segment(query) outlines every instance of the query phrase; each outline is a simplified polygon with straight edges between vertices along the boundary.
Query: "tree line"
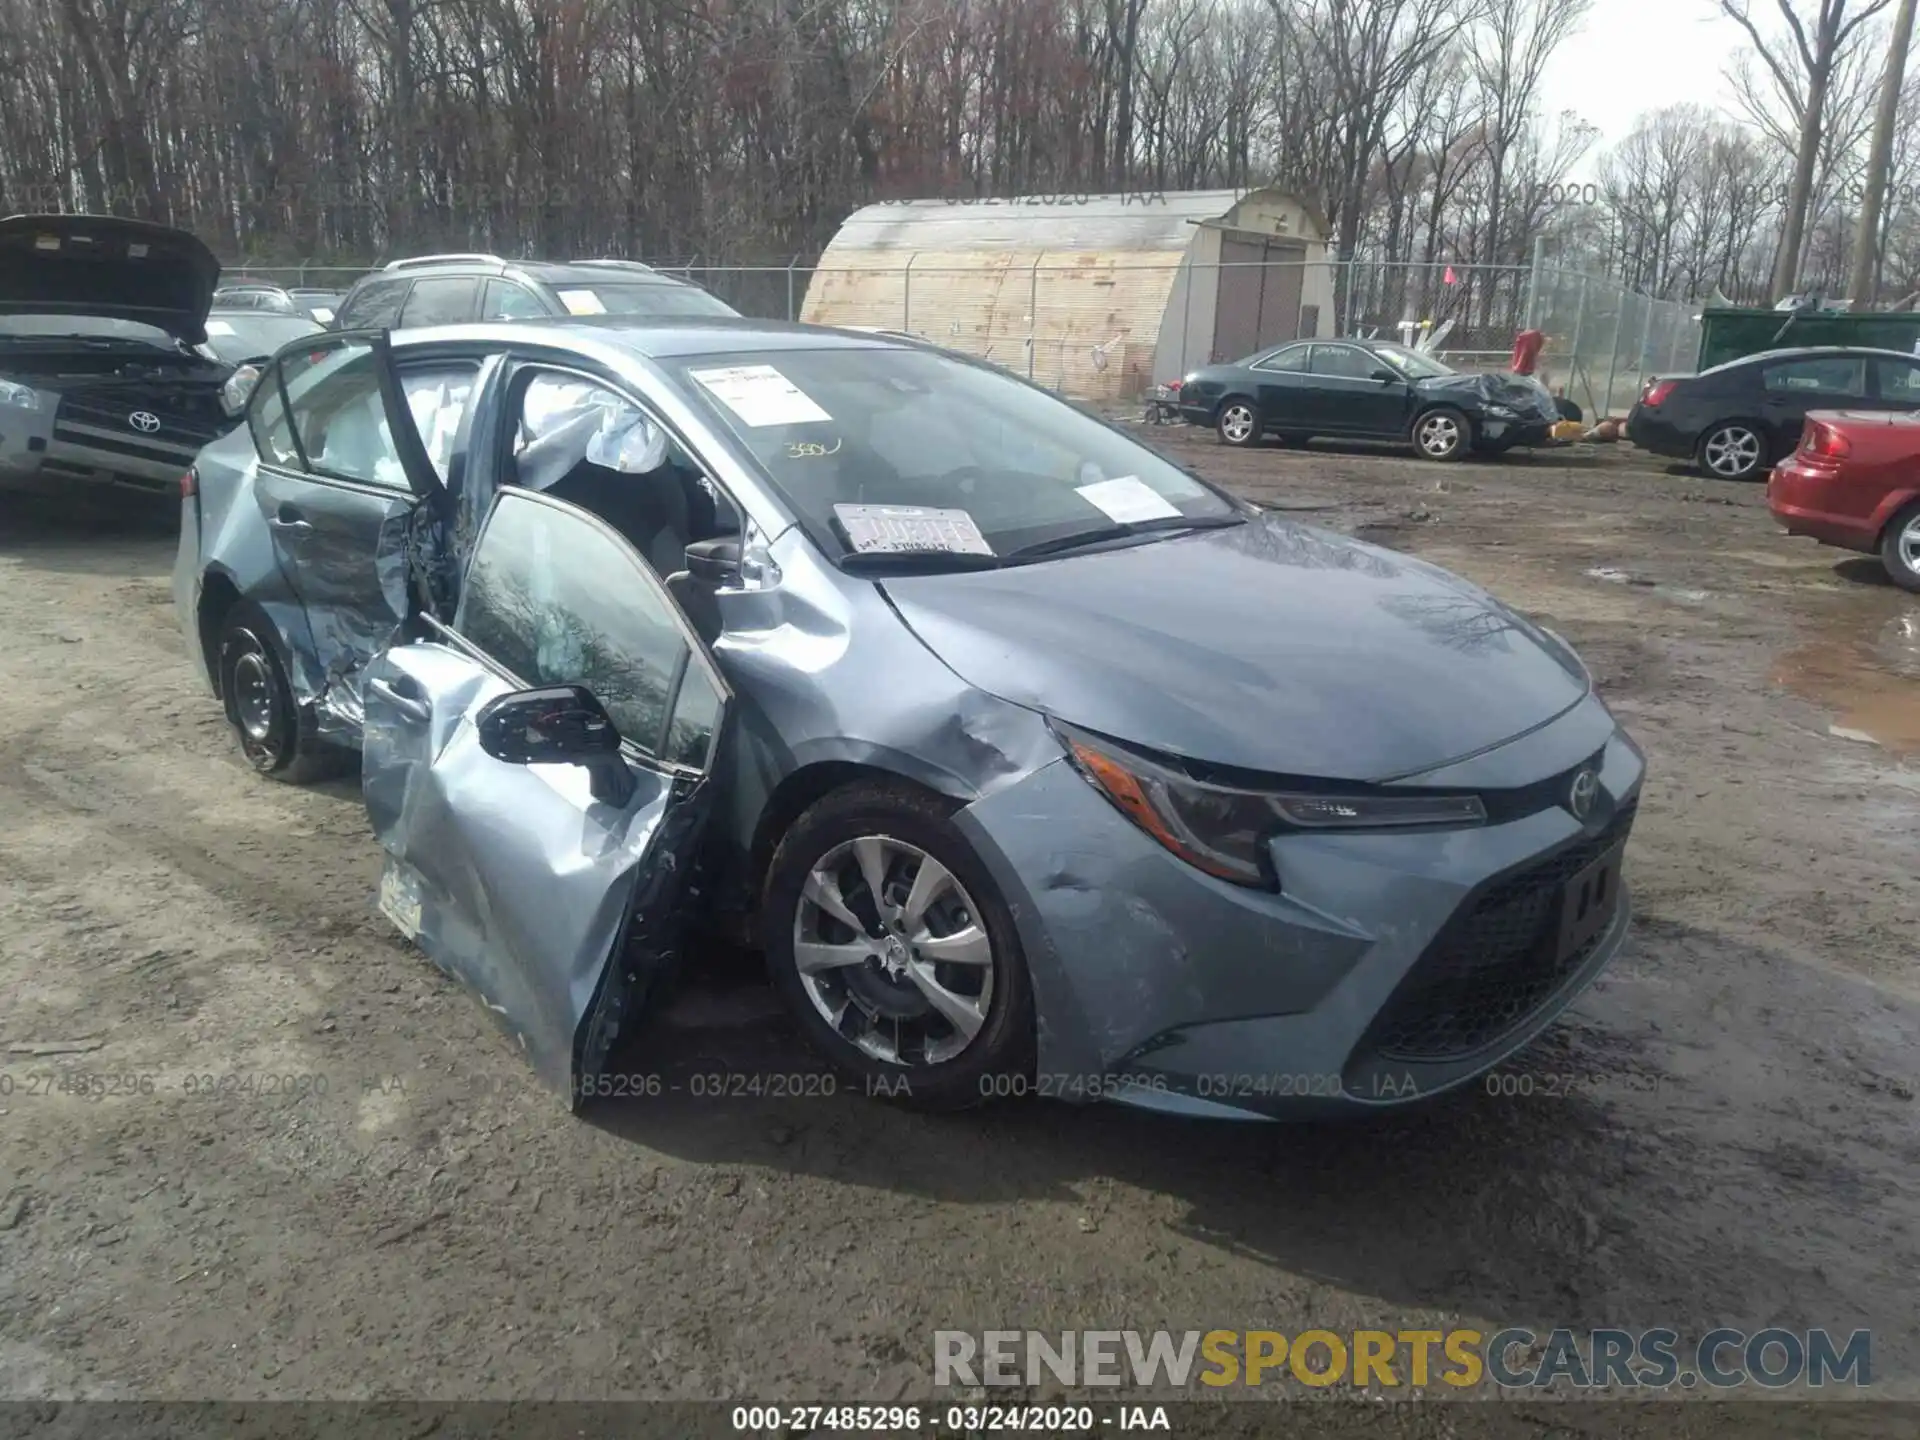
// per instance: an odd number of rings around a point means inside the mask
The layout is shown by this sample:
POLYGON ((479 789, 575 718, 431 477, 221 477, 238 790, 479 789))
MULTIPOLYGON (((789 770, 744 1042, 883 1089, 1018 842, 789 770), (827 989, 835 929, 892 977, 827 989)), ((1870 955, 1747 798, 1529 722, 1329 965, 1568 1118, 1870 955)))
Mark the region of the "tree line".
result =
MULTIPOLYGON (((1692 0, 1739 19, 1750 42, 1733 60, 1737 113, 1683 104, 1654 111, 1610 150, 1544 86, 1548 61, 1581 43, 1585 0, 0 0, 0 213, 53 210, 124 212, 194 229, 228 261, 364 264, 422 250, 473 249, 546 256, 619 255, 702 265, 807 263, 854 208, 880 199, 1165 191, 1278 184, 1320 212, 1335 255, 1421 267, 1528 264, 1536 252, 1659 296, 1766 300, 1800 161, 1810 173, 1794 277, 1837 292, 1851 252, 1858 185, 1885 46, 1885 0, 1692 0)), ((1920 289, 1920 147, 1901 126, 1884 226, 1883 295, 1920 289)))

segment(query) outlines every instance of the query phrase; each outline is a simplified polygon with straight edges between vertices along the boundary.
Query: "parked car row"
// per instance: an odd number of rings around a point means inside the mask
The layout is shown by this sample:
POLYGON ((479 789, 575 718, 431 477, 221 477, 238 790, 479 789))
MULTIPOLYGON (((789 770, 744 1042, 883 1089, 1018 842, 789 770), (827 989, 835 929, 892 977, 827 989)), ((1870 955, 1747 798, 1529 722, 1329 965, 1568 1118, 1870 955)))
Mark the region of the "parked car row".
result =
POLYGON ((572 315, 735 315, 735 311, 697 285, 659 273, 636 261, 590 260, 561 265, 464 254, 400 259, 342 292, 280 286, 240 277, 221 283, 221 266, 205 244, 186 232, 118 217, 43 215, 0 219, 0 482, 90 482, 170 494, 199 448, 237 424, 239 398, 268 359, 287 345, 346 322, 378 328, 440 324, 475 319, 544 318, 572 315))

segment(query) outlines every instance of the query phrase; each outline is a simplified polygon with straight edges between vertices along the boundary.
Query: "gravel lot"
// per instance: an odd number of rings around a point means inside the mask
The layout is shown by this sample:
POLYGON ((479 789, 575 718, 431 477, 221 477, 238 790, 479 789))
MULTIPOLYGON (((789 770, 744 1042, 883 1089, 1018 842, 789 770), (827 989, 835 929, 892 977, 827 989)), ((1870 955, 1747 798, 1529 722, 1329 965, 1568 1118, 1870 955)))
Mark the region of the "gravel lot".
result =
MULTIPOLYGON (((887 1400, 927 1395, 935 1329, 1506 1326, 1871 1327, 1878 1393, 1920 1396, 1920 1105, 1920 602, 1886 585, 1875 565, 1779 536, 1756 488, 1674 475, 1628 453, 1440 467, 1397 456, 1269 449, 1243 455, 1171 428, 1141 433, 1252 498, 1455 567, 1569 636, 1650 755, 1650 778, 1629 861, 1638 936, 1599 987, 1514 1068, 1535 1094, 1458 1096, 1409 1117, 1359 1127, 1200 1126, 1036 1103, 934 1120, 861 1099, 628 1101, 568 1120, 474 1003, 400 942, 370 908, 378 861, 353 785, 290 790, 246 774, 186 661, 167 597, 171 520, 0 498, 0 1074, 0 1396, 127 1398, 678 1398, 887 1400), (189 1094, 221 1076, 301 1076, 309 1094, 189 1094)), ((808 1069, 742 958, 714 955, 703 983, 634 1043, 646 1067, 808 1069)), ((1762 1433, 1693 1407, 1649 1434, 1762 1433)), ((1453 1433, 1425 1406, 1392 1433, 1453 1433)))

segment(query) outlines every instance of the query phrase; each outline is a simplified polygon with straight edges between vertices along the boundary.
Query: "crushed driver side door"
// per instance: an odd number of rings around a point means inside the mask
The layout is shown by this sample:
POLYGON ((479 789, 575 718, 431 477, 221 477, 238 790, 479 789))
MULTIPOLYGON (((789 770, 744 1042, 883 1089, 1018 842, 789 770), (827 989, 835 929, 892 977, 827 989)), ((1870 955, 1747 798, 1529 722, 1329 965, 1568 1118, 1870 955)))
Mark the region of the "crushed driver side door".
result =
POLYGON ((473 549, 452 625, 429 621, 435 637, 385 650, 368 667, 362 791, 373 828, 387 854, 380 909, 439 966, 479 994, 499 1025, 518 1040, 540 1078, 577 1107, 596 1090, 615 1037, 634 1019, 677 951, 690 877, 708 810, 709 775, 731 696, 707 653, 661 585, 622 536, 587 511, 527 490, 499 491, 473 549), (576 763, 516 763, 484 749, 476 722, 487 703, 516 692, 572 684, 587 688, 620 733, 623 799, 576 763))

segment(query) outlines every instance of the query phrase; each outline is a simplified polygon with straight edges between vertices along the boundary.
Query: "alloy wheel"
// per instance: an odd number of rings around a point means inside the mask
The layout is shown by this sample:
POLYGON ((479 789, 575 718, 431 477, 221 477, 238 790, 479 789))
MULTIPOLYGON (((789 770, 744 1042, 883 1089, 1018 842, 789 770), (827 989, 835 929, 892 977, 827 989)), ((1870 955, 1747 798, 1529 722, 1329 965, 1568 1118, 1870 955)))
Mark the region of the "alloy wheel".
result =
POLYGON ((1900 559, 1913 574, 1920 575, 1920 513, 1916 513, 1906 524, 1901 531, 1897 542, 1900 559))
POLYGON ((1223 438, 1234 444, 1245 444, 1253 436, 1256 426, 1256 418, 1251 407, 1242 402, 1235 402, 1224 408, 1220 415, 1219 426, 1223 438))
POLYGON ((1738 479, 1746 475, 1760 464, 1762 450, 1760 437, 1746 426, 1728 425, 1717 429, 1709 435, 1701 450, 1708 471, 1722 478, 1738 479))
POLYGON ((1423 453, 1434 458, 1444 458, 1454 453, 1462 443, 1461 426, 1453 416, 1442 414, 1427 416, 1420 424, 1417 433, 1417 443, 1423 453))
POLYGON ((909 1067, 940 1065, 961 1055, 984 1029, 994 996, 994 954, 977 905, 956 876, 924 849, 890 836, 867 835, 837 845, 818 860, 808 873, 793 921, 793 955, 804 992, 818 1013, 842 1038, 875 1060, 909 1067))

